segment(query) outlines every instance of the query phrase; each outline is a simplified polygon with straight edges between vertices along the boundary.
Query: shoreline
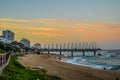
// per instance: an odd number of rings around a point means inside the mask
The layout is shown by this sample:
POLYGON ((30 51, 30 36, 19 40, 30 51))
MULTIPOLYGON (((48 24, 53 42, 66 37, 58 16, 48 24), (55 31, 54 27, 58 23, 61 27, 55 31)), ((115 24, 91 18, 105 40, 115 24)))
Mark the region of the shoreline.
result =
POLYGON ((44 54, 40 55, 32 54, 28 54, 28 55, 21 57, 19 57, 18 61, 23 65, 26 67, 30 67, 30 68, 34 67, 38 67, 41 66, 48 71, 47 74, 52 75, 53 75, 63 78, 65 80, 81 80, 79 79, 84 80, 115 80, 117 76, 120 80, 120 73, 118 72, 106 70, 98 69, 94 69, 89 67, 78 65, 76 65, 68 63, 61 61, 55 59, 60 56, 57 55, 55 54, 50 55, 52 54, 44 54))
MULTIPOLYGON (((119 69, 120 67, 119 66, 120 66, 119 64, 115 65, 114 64, 104 64, 103 66, 102 64, 96 64, 94 63, 94 64, 91 64, 91 63, 90 64, 84 64, 84 62, 83 63, 81 62, 81 63, 74 62, 73 60, 70 60, 70 59, 73 59, 73 58, 64 58, 61 61, 65 62, 70 64, 73 64, 73 65, 79 65, 79 66, 88 67, 88 68, 93 68, 93 69, 100 69, 100 70, 109 70, 109 71, 116 71, 116 72, 120 72, 120 69, 119 69), (108 67, 106 68, 106 67, 108 67), (109 67, 109 68, 108 68, 109 67), (118 67, 119 67, 119 68, 118 67)), ((74 57, 74 58, 79 58, 79 57, 74 57)), ((84 59, 84 58, 83 58, 84 59)))

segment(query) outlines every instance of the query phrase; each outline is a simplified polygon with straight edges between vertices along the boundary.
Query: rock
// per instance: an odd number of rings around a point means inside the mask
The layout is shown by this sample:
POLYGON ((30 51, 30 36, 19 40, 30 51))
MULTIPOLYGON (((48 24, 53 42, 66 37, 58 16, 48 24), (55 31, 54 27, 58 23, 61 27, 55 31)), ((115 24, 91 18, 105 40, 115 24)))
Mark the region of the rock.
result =
POLYGON ((98 53, 98 56, 102 56, 102 54, 98 53))

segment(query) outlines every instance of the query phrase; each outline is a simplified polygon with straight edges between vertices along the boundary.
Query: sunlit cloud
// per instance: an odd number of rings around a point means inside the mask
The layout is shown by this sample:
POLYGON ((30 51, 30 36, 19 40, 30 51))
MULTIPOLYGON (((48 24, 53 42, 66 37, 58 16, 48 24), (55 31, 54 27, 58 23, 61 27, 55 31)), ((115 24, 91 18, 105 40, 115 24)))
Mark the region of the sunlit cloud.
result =
POLYGON ((53 42, 58 41, 64 42, 65 41, 83 41, 94 41, 92 40, 101 41, 116 41, 120 41, 120 38, 118 37, 120 34, 120 24, 118 23, 101 23, 89 23, 84 21, 78 20, 59 19, 47 18, 49 19, 41 19, 25 20, 21 19, 5 18, 0 18, 0 31, 7 29, 9 29, 16 33, 16 40, 20 40, 22 37, 26 37, 30 39, 32 42, 39 41, 40 43, 41 39, 43 41, 50 41, 52 40, 53 42), (35 24, 37 23, 45 23, 43 24, 35 24), (34 24, 30 24, 31 22, 36 23, 34 24), (24 23, 28 23, 29 24, 24 24, 24 23))
POLYGON ((29 20, 19 19, 7 18, 0 18, 0 21, 4 21, 11 22, 40 22, 40 20, 29 20))
POLYGON ((40 19, 33 19, 29 20, 21 19, 7 18, 0 18, 0 21, 15 22, 37 22, 42 23, 53 24, 57 24, 61 23, 59 24, 63 23, 67 23, 74 22, 74 20, 69 20, 65 19, 67 20, 63 19, 56 19, 52 18, 40 19))

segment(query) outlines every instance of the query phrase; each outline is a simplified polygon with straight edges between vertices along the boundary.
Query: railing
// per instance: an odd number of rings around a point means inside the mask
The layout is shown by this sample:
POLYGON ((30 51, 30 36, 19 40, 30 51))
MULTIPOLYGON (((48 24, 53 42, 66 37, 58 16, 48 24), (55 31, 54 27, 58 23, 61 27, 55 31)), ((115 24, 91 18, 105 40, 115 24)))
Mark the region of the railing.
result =
POLYGON ((5 53, 7 54, 0 54, 0 73, 2 73, 2 71, 7 64, 10 57, 10 53, 5 53))

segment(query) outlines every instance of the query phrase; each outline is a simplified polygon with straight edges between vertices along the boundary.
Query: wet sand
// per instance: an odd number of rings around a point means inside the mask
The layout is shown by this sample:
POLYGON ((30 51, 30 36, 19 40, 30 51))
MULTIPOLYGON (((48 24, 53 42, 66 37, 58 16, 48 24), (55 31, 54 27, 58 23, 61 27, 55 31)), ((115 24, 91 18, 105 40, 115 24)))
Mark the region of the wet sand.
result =
POLYGON ((119 79, 120 80, 120 76, 120 72, 116 72, 112 71, 102 70, 90 68, 77 65, 75 65, 63 62, 58 60, 58 56, 56 55, 50 55, 46 54, 42 55, 31 54, 21 57, 19 57, 18 61, 23 65, 26 67, 32 68, 34 67, 38 67, 42 66, 43 68, 47 70, 47 74, 52 75, 54 75, 60 77, 64 80, 116 80, 116 77, 118 77, 119 79))

